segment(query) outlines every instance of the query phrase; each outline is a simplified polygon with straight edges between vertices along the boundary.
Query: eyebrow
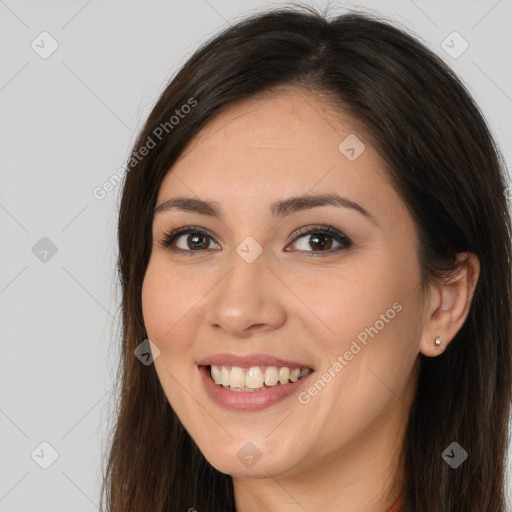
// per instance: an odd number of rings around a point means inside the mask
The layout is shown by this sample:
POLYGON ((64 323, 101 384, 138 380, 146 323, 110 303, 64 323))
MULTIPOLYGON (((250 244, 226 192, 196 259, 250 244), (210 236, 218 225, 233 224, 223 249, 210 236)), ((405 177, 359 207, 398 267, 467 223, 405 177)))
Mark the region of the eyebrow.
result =
MULTIPOLYGON (((282 218, 297 212, 323 206, 333 206, 353 209, 375 224, 377 223, 374 217, 365 209, 357 203, 347 198, 334 193, 324 193, 315 195, 305 195, 297 196, 277 201, 271 204, 270 210, 274 218, 282 218)), ((185 211, 222 219, 223 215, 220 206, 217 202, 204 200, 193 197, 183 196, 180 196, 166 200, 154 209, 154 215, 173 210, 185 211)))
MULTIPOLYGON (((273 217, 279 219, 297 212, 323 206, 332 206, 348 208, 355 210, 372 222, 377 225, 375 218, 364 208, 357 203, 347 198, 334 193, 324 193, 315 195, 305 195, 297 196, 274 202, 270 208, 273 217)), ((154 209, 154 215, 173 210, 185 211, 222 219, 222 212, 220 206, 217 202, 204 200, 193 197, 181 196, 166 200, 154 209)))

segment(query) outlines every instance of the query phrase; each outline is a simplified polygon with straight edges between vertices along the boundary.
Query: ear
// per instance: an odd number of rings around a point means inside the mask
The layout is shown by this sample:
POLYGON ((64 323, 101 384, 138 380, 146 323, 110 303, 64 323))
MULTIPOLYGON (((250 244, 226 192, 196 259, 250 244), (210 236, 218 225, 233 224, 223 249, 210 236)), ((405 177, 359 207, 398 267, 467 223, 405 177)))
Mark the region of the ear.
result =
POLYGON ((425 310, 423 330, 419 347, 419 351, 425 356, 434 357, 443 352, 465 322, 470 309, 471 303, 480 272, 480 263, 478 257, 472 252, 457 253, 457 258, 463 262, 459 271, 441 284, 433 284, 430 289, 428 297, 425 303, 425 310), (441 340, 440 346, 436 348, 435 341, 438 336, 441 340))

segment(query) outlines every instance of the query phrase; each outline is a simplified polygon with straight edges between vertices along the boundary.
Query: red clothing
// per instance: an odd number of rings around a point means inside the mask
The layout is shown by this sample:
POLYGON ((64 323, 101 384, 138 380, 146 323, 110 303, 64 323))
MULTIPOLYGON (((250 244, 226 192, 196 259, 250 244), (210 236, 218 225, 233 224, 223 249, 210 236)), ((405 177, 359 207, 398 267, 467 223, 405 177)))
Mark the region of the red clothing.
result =
POLYGON ((401 512, 401 508, 402 500, 401 496, 400 496, 388 512, 401 512))

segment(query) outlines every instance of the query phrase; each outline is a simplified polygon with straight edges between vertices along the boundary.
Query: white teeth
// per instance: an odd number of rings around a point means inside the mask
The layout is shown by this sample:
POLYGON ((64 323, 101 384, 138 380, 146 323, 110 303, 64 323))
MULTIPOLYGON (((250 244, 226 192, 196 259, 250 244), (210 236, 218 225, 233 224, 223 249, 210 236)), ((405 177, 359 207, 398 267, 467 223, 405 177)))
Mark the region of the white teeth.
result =
POLYGON ((239 367, 231 367, 211 365, 210 373, 215 383, 229 389, 236 391, 259 391, 278 384, 286 384, 295 382, 310 374, 312 370, 308 368, 297 368, 291 369, 287 367, 277 367, 273 366, 263 369, 257 366, 249 368, 247 371, 239 367))
POLYGON ((263 373, 259 367, 251 367, 245 375, 245 386, 252 389, 258 389, 262 387, 264 379, 263 373))
MULTIPOLYGON (((229 386, 230 378, 230 372, 227 368, 223 366, 222 369, 221 376, 221 380, 220 384, 224 385, 225 386, 229 386)), ((220 383, 216 381, 215 381, 218 385, 220 383)))
POLYGON ((279 381, 281 384, 285 384, 288 383, 290 371, 289 368, 285 367, 281 367, 279 371, 279 381))
POLYGON ((227 384, 231 387, 245 387, 246 385, 246 375, 243 369, 239 367, 232 367, 229 380, 229 384, 227 384))
POLYGON ((211 375, 216 384, 221 384, 222 382, 221 373, 222 373, 217 366, 212 366, 211 369, 211 375))
POLYGON ((278 372, 277 367, 268 367, 265 371, 265 379, 264 381, 266 386, 272 386, 278 383, 278 372))
POLYGON ((297 369, 297 368, 290 371, 289 380, 290 378, 291 382, 296 382, 300 374, 300 369, 297 369))

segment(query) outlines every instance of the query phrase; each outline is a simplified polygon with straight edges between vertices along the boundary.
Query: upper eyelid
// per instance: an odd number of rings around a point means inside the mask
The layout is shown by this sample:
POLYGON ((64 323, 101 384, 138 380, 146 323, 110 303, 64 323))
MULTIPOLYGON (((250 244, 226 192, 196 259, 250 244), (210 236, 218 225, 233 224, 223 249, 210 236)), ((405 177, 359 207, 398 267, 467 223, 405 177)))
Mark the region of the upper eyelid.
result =
MULTIPOLYGON (((334 230, 330 234, 334 236, 337 234, 341 237, 350 238, 341 230, 327 225, 315 224, 311 224, 296 229, 289 235, 288 240, 291 241, 297 237, 313 234, 317 231, 319 232, 323 230, 325 231, 334 230)), ((178 236, 198 232, 208 236, 215 240, 216 236, 211 233, 208 229, 197 226, 184 226, 169 230, 164 230, 163 237, 167 237, 171 235, 178 236)))
MULTIPOLYGON (((295 242, 300 238, 324 231, 329 236, 336 240, 342 246, 350 247, 353 243, 352 239, 339 229, 332 226, 317 224, 311 224, 295 229, 288 238, 287 243, 295 242)), ((207 229, 197 226, 183 226, 164 233, 161 244, 172 237, 172 242, 166 248, 175 243, 177 239, 182 236, 199 233, 210 238, 215 244, 219 245, 215 237, 207 229)), ((203 249, 200 251, 195 251, 184 249, 176 249, 177 251, 192 252, 200 252, 208 249, 203 249)), ((298 251, 301 252, 310 252, 308 251, 298 251)), ((319 251, 327 253, 328 251, 319 251)))

